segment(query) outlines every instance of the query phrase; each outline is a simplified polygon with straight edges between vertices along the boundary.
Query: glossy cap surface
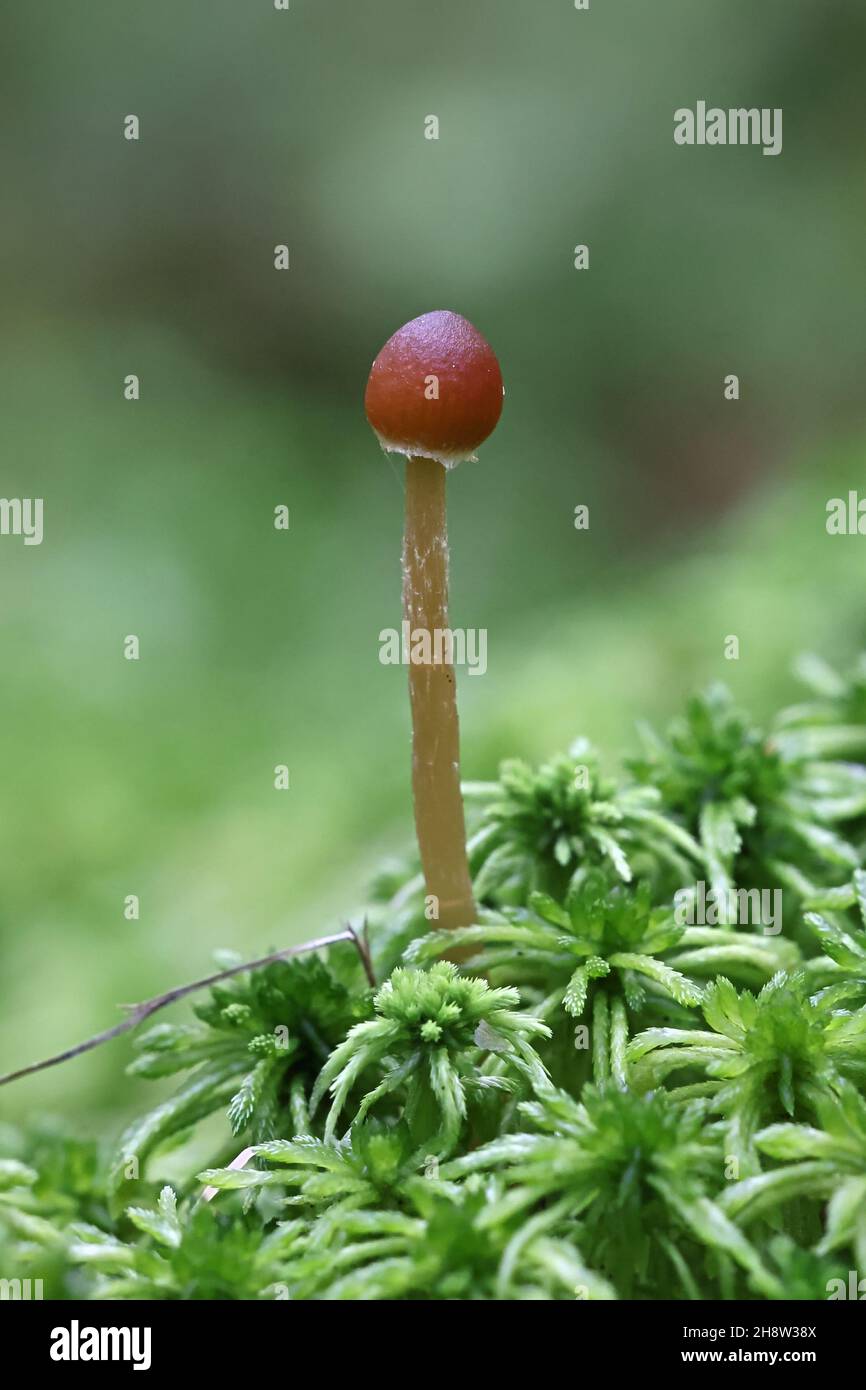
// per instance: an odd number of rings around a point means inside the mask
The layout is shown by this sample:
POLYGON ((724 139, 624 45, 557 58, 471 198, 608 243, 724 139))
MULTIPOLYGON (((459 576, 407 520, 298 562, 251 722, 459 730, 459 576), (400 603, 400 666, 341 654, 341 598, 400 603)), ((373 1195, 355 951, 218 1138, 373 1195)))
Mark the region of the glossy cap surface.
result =
POLYGON ((408 322, 389 339, 373 363, 365 394, 366 416, 385 450, 433 458, 449 467, 469 457, 494 429, 502 411, 503 385, 497 357, 487 341, 467 319, 448 310, 432 311, 408 322))

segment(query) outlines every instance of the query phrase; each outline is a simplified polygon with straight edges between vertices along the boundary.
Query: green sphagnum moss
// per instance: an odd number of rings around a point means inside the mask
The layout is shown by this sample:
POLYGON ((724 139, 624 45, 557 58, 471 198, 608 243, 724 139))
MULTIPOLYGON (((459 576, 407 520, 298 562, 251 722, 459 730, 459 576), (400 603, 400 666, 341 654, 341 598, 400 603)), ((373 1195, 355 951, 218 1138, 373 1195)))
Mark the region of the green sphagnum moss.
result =
POLYGON ((50 1295, 104 1298, 405 1299, 826 1298, 829 1281, 866 1266, 866 871, 866 660, 845 678, 813 657, 800 665, 813 696, 759 730, 719 688, 693 700, 663 736, 644 732, 644 752, 620 779, 604 776, 585 741, 538 770, 509 761, 496 782, 466 788, 477 922, 452 933, 428 930, 422 880, 411 872, 384 875, 370 915, 371 953, 379 985, 372 989, 351 944, 239 976, 212 989, 194 1024, 159 1024, 138 1037, 137 1076, 184 1075, 175 1093, 123 1133, 112 1152, 44 1130, 6 1138, 7 1158, 0 1162, 0 1247, 4 1268, 47 1274, 50 1295), (151 1178, 159 1155, 222 1110, 225 1135, 211 1167, 172 1189, 151 1178), (785 910, 773 922, 731 910, 776 893, 785 910), (721 906, 713 919, 682 918, 710 893, 721 906))

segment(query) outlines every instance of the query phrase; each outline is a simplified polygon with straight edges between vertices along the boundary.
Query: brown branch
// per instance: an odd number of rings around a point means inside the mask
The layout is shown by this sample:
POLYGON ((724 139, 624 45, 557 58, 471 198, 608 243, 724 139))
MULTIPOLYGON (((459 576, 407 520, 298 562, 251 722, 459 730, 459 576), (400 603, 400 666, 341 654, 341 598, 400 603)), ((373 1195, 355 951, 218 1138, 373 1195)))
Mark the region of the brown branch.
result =
POLYGON ((274 962, 341 942, 351 942, 358 951, 368 980, 373 988, 376 983, 367 941, 365 924, 363 940, 350 924, 342 932, 283 949, 259 959, 225 969, 185 985, 179 986, 151 999, 136 1004, 120 1006, 128 1011, 127 1017, 119 1023, 79 1044, 46 1059, 1 1076, 0 1086, 59 1064, 89 1051, 106 1042, 131 1030, 153 1013, 197 991, 236 975, 263 967, 274 962))
POLYGON ((351 924, 347 924, 346 930, 350 935, 355 945, 361 959, 369 985, 373 989, 377 989, 377 982, 373 966, 369 937, 369 925, 365 916, 360 936, 351 924))

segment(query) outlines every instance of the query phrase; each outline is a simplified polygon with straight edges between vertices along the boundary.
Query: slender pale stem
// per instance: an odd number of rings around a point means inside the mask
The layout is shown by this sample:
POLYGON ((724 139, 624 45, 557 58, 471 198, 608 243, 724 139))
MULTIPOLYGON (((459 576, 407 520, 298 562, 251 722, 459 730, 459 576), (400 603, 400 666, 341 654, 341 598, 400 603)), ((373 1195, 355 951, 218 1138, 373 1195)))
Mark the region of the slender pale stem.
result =
POLYGON ((403 616, 409 627, 409 681, 413 728, 413 789, 416 830, 428 894, 438 899, 438 928, 454 928, 475 923, 476 912, 466 853, 464 812, 460 785, 458 720, 454 666, 436 658, 452 655, 435 636, 448 631, 448 554, 446 512, 446 468, 435 460, 410 456, 406 467, 406 520, 403 555, 403 616), (412 661, 413 650, 430 660, 412 661), (423 651, 423 633, 427 634, 428 649, 423 651))

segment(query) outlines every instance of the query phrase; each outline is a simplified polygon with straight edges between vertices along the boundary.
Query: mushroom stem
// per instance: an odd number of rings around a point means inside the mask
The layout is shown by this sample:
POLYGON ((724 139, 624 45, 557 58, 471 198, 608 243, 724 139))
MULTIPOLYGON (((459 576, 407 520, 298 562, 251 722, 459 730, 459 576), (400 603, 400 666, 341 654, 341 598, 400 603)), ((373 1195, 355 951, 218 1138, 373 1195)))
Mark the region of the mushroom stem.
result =
POLYGON ((403 610, 409 626, 409 683, 413 730, 413 792, 416 830, 428 895, 438 899, 438 928, 454 928, 474 923, 476 912, 466 853, 464 814, 459 771, 459 732, 454 665, 435 661, 436 655, 451 654, 437 648, 434 634, 448 630, 448 553, 446 511, 446 467, 427 457, 409 456, 406 474, 406 516, 403 553, 403 610), (428 634, 430 662, 412 661, 412 639, 419 630, 428 634))

